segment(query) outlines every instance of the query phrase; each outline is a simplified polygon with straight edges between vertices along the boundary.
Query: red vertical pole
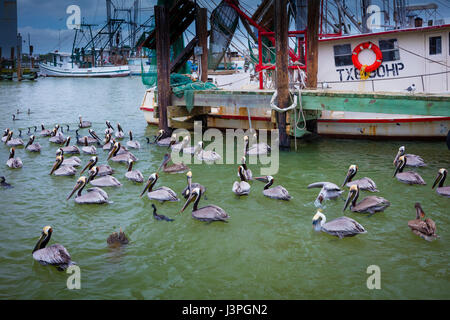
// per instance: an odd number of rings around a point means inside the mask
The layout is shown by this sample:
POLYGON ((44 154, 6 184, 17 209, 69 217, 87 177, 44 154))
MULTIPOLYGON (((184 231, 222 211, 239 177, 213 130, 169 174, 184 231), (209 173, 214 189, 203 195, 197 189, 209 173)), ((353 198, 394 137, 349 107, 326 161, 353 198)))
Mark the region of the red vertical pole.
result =
POLYGON ((262 56, 262 43, 261 34, 259 30, 258 32, 258 49, 259 53, 258 57, 259 61, 259 66, 260 70, 259 75, 260 89, 264 89, 263 83, 263 79, 262 64, 263 63, 262 56))

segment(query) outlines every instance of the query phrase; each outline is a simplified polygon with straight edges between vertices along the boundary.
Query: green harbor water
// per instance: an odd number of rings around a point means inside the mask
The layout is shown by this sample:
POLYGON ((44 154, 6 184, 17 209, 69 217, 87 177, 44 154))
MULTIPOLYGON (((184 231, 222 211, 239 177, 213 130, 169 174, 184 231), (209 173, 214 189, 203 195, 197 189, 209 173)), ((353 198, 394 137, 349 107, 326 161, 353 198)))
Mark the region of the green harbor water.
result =
MULTIPOLYGON (((178 214, 184 202, 157 204, 159 212, 176 220, 170 223, 157 221, 152 217, 151 201, 146 197, 138 197, 144 186, 130 182, 124 177, 126 165, 111 163, 123 187, 105 188, 112 203, 104 205, 77 205, 73 199, 65 200, 78 178, 49 176, 58 146, 37 135, 36 141, 42 145, 41 154, 33 154, 17 147, 16 155, 24 162, 23 168, 14 170, 7 167, 8 147, 0 144, 0 172, 14 188, 0 190, 0 299, 450 299, 449 253, 450 237, 450 199, 439 196, 431 187, 439 168, 450 168, 450 154, 444 142, 363 141, 322 139, 299 143, 298 152, 280 152, 280 170, 275 176, 275 184, 283 185, 294 198, 287 203, 262 196, 263 182, 252 181, 250 196, 238 198, 230 190, 235 180, 237 165, 191 165, 193 180, 206 186, 207 192, 200 205, 215 204, 223 208, 230 216, 229 223, 204 223, 191 218, 191 206, 183 214, 178 214), (314 201, 320 189, 306 189, 311 182, 328 181, 341 185, 350 164, 359 165, 358 177, 370 177, 378 184, 379 195, 391 201, 391 206, 384 212, 369 216, 347 211, 346 215, 360 222, 369 232, 352 238, 339 239, 312 230, 312 218, 316 211, 314 201), (81 290, 69 290, 66 285, 68 274, 49 266, 43 267, 33 260, 31 252, 45 225, 51 225, 54 230, 50 244, 59 243, 65 246, 81 270, 81 290), (392 161, 400 145, 405 145, 408 153, 421 155, 429 166, 417 170, 427 182, 427 186, 411 186, 400 183, 394 178, 392 161), (407 226, 408 220, 415 218, 414 202, 420 202, 426 214, 436 222, 439 239, 430 243, 414 235, 407 226), (106 237, 121 227, 130 238, 130 244, 120 249, 107 248, 106 237), (368 277, 367 268, 372 265, 380 266, 381 273, 381 290, 368 290, 366 283, 368 277)), ((125 132, 131 129, 143 148, 132 152, 140 159, 133 167, 142 171, 146 180, 158 167, 166 149, 145 143, 145 137, 152 137, 158 129, 147 125, 139 108, 145 89, 138 76, 120 79, 40 79, 35 82, 0 82, 0 129, 11 128, 17 137, 18 129, 43 124, 50 130, 55 124, 71 124, 69 133, 73 145, 78 114, 93 122, 93 129, 103 137, 106 119, 121 124, 125 132), (13 123, 11 116, 17 109, 22 111, 13 123), (25 113, 29 107, 33 114, 25 113)), ((186 184, 185 174, 161 174, 157 186, 168 186, 179 194, 186 184)), ((327 201, 324 211, 329 221, 342 215, 344 200, 327 201)), ((98 147, 99 163, 106 163, 107 153, 98 147)), ((259 165, 252 165, 253 175, 259 175, 259 165)), ((91 155, 80 154, 79 158, 85 163, 91 155)), ((24 128, 21 138, 27 143, 28 137, 24 128)), ((88 134, 87 129, 81 129, 80 135, 88 134)), ((361 196, 374 195, 362 191, 361 196)))

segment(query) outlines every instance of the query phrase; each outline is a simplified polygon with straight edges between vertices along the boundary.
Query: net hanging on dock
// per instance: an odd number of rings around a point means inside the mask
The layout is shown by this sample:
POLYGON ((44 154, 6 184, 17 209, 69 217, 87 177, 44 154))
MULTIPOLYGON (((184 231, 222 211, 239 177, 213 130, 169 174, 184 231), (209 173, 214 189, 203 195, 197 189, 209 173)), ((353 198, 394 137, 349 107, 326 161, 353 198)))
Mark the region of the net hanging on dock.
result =
POLYGON ((170 77, 170 84, 172 91, 174 95, 181 98, 184 95, 186 102, 186 109, 190 112, 194 105, 194 91, 199 90, 218 90, 217 86, 210 82, 194 81, 188 76, 174 73, 170 77))

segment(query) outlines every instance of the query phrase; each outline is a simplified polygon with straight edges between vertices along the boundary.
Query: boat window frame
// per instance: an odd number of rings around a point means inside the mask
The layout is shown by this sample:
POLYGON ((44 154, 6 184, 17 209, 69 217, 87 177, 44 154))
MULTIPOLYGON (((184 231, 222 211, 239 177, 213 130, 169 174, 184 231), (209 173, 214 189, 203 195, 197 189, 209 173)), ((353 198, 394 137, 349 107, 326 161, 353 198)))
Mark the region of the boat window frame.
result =
POLYGON ((334 57, 335 67, 339 67, 353 65, 352 58, 352 48, 351 43, 346 43, 344 44, 339 44, 333 45, 333 53, 334 57), (343 46, 348 46, 349 50, 349 53, 341 54, 336 54, 336 47, 345 47, 343 46), (344 58, 342 59, 347 59, 349 60, 338 64, 337 59, 338 58, 339 59, 344 58))
MULTIPOLYGON (((437 35, 433 36, 429 36, 428 39, 428 53, 430 56, 433 55, 442 55, 442 35, 437 35), (439 44, 439 52, 435 51, 437 52, 432 53, 431 47, 431 43, 432 39, 435 39, 438 38, 440 39, 439 44)), ((437 47, 436 45, 436 49, 437 51, 437 47)))
POLYGON ((383 58, 383 62, 386 62, 397 61, 401 59, 400 56, 400 51, 398 46, 398 42, 397 38, 391 38, 389 39, 379 39, 378 41, 378 45, 382 54, 383 58), (382 45, 381 42, 383 41, 388 42, 392 41, 393 43, 393 48, 386 49, 382 49, 382 45), (392 60, 392 58, 387 58, 385 57, 385 53, 387 53, 394 52, 394 56, 392 60))

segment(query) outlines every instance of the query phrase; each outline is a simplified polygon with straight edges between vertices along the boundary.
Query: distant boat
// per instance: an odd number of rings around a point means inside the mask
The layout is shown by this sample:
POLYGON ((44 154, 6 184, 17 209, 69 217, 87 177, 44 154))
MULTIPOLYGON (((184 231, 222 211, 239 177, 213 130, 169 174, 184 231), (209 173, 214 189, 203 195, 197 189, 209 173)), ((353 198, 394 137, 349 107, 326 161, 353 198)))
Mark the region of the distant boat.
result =
POLYGON ((142 73, 142 69, 143 67, 145 73, 148 73, 150 68, 148 58, 140 57, 136 57, 132 58, 128 58, 128 66, 130 70, 130 75, 141 75, 142 73))

